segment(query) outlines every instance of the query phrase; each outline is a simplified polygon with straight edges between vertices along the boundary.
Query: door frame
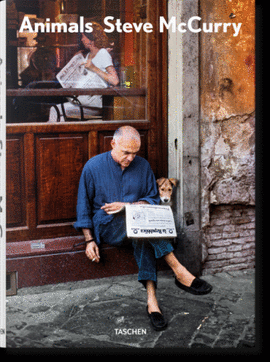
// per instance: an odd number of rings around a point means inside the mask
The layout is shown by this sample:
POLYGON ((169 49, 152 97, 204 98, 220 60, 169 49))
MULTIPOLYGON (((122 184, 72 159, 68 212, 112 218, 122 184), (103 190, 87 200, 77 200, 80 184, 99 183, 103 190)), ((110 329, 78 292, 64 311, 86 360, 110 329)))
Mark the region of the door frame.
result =
MULTIPOLYGON (((177 248, 175 252, 179 260, 195 275, 201 275, 201 262, 202 258, 201 241, 200 183, 200 106, 199 83, 199 34, 188 31, 181 33, 177 31, 173 33, 169 28, 168 35, 168 171, 169 177, 174 177, 180 181, 176 190, 176 198, 175 217, 178 234, 177 248)), ((181 22, 187 22, 190 17, 199 15, 199 0, 190 0, 184 1, 168 0, 168 19, 175 15, 177 25, 181 22)))

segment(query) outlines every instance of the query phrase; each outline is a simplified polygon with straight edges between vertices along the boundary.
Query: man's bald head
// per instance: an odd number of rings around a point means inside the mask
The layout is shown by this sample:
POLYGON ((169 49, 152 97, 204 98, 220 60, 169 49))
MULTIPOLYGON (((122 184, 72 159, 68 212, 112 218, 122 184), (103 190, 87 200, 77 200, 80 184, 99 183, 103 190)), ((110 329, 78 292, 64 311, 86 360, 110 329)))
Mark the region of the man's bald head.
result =
POLYGON ((133 127, 129 126, 122 126, 115 131, 113 138, 116 141, 114 142, 118 142, 122 137, 127 140, 129 139, 129 140, 133 139, 138 141, 141 142, 140 135, 138 131, 133 127))
POLYGON ((128 167, 133 160, 140 149, 141 143, 140 135, 138 131, 134 128, 130 126, 123 126, 118 129, 114 134, 113 139, 111 143, 112 149, 111 155, 116 162, 119 163, 122 169, 128 167))

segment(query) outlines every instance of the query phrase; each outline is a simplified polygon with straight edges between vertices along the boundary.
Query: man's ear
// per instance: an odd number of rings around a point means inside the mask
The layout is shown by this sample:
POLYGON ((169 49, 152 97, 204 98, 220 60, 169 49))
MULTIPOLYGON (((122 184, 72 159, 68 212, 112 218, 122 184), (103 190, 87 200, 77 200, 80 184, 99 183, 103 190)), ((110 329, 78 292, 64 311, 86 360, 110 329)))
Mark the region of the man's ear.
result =
POLYGON ((112 150, 115 146, 115 140, 113 138, 111 141, 111 144, 112 150))

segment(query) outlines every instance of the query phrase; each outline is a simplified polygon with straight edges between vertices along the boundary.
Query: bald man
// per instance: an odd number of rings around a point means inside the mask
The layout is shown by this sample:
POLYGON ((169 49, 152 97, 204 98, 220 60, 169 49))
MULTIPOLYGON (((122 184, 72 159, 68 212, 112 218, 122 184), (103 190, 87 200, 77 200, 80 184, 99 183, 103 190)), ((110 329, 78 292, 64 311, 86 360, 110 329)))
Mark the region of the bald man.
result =
MULTIPOLYGON (((126 234, 125 214, 120 212, 126 204, 150 204, 155 205, 159 204, 160 200, 155 177, 147 160, 138 156, 141 144, 140 135, 137 130, 129 126, 125 126, 118 129, 115 133, 111 144, 112 150, 94 157, 87 162, 82 173, 79 185, 77 207, 77 220, 74 226, 77 230, 82 230, 87 244, 86 249, 86 255, 92 262, 99 263, 100 259, 99 247, 103 242, 115 246, 120 246, 127 241, 126 234)), ((193 276, 186 268, 182 266, 174 255, 171 243, 165 239, 138 240, 133 239, 132 244, 134 251, 134 256, 138 266, 138 279, 147 289, 147 306, 146 311, 155 330, 162 330, 166 328, 167 323, 159 307, 156 295, 157 280, 156 259, 163 257, 175 274, 175 282, 176 286, 186 291, 197 295, 209 293, 213 287, 204 281, 193 276)))

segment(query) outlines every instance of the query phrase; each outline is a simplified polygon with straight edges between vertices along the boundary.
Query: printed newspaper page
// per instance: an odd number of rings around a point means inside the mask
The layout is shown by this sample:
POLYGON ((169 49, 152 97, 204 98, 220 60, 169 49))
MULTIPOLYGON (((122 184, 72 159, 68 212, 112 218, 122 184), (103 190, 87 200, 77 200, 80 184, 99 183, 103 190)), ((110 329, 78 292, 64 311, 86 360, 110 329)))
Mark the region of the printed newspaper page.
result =
POLYGON ((172 238, 176 237, 176 230, 172 211, 170 206, 151 205, 126 205, 126 216, 127 236, 135 238, 150 238, 148 237, 157 238, 164 237, 168 238, 172 238))
MULTIPOLYGON (((87 60, 81 53, 75 55, 57 75, 56 77, 61 85, 65 88, 106 88, 107 86, 106 82, 94 72, 90 71, 85 68, 85 64, 87 60)), ((82 105, 88 105, 93 96, 79 96, 78 98, 82 105)))

